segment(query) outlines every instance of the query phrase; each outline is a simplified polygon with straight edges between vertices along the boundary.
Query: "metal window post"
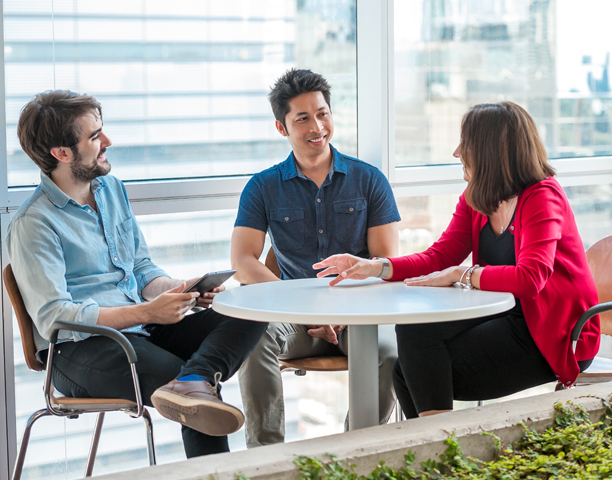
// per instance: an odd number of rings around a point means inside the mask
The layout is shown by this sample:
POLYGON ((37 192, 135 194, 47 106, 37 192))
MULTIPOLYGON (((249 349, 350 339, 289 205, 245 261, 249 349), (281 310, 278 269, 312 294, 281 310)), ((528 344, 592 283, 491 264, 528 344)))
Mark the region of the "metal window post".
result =
MULTIPOLYGON (((10 478, 17 451, 16 422, 14 362, 13 349, 13 331, 12 308, 4 287, 0 296, 0 306, 2 314, 2 325, 0 347, 0 412, 3 412, 0 416, 0 480, 6 480, 10 478)), ((0 269, 8 263, 8 258, 4 241, 7 227, 10 220, 8 194, 8 172, 6 126, 4 44, 4 23, 3 20, 0 24, 0 155, 0 242, 1 248, 0 269)), ((0 18, 4 18, 4 4, 0 1, 0 18)))
POLYGON ((358 132, 358 154, 359 158, 377 167, 392 181, 394 168, 390 168, 389 153, 390 111, 393 107, 389 102, 389 65, 391 57, 389 50, 389 41, 392 30, 391 15, 393 0, 357 0, 357 110, 358 132))

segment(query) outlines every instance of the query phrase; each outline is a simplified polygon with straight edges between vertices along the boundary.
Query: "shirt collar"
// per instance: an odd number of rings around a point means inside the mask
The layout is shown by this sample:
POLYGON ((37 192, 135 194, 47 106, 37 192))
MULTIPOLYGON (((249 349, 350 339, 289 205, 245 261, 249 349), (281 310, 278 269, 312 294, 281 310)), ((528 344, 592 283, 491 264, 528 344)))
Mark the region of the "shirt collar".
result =
MULTIPOLYGON (((40 186, 52 203, 59 208, 64 208, 71 200, 75 203, 75 201, 58 187, 48 175, 41 171, 41 181, 40 186)), ((93 193, 106 185, 104 177, 99 177, 91 181, 91 189, 93 193)))
MULTIPOLYGON (((305 178, 304 174, 301 171, 295 160, 293 152, 292 151, 286 161, 281 164, 281 172, 283 180, 288 180, 297 176, 305 178)), ((345 174, 347 173, 347 165, 345 161, 335 148, 330 143, 330 147, 332 154, 332 162, 328 177, 331 179, 334 173, 337 172, 345 174)))

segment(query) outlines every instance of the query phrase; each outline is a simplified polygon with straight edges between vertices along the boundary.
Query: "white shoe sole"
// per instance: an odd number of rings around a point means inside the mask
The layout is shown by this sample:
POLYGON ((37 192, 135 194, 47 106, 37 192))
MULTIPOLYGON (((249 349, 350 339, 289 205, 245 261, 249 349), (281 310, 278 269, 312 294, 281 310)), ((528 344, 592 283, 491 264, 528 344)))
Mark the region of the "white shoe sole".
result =
POLYGON ((159 389, 155 391, 151 398, 153 405, 162 416, 205 434, 213 436, 224 436, 235 432, 241 428, 244 423, 244 414, 237 408, 219 401, 211 401, 189 397, 159 389))

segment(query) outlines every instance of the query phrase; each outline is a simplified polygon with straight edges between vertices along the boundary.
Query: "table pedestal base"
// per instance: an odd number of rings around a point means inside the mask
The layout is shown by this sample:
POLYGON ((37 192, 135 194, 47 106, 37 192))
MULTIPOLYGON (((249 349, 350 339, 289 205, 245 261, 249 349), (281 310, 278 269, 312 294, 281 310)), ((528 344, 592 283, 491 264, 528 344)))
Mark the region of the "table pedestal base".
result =
POLYGON ((379 425, 379 392, 378 369, 378 325, 351 325, 348 329, 349 395, 349 429, 352 430, 379 425))

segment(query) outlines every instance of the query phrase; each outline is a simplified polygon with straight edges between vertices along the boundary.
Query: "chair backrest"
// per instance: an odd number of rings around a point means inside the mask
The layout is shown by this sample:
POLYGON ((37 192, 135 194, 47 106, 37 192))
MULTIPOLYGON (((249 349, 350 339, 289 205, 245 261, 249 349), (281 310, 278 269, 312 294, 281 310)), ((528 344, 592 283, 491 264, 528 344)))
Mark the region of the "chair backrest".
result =
POLYGON ((9 263, 3 270, 4 285, 7 291, 17 318, 21 336, 22 345, 27 366, 34 371, 44 371, 45 365, 36 358, 36 347, 34 342, 33 327, 33 323, 31 318, 27 311, 13 273, 11 265, 9 263))
POLYGON ((266 257, 265 264, 266 267, 279 278, 281 277, 281 273, 273 247, 270 247, 266 257))
MULTIPOLYGON (((612 301, 612 236, 608 236, 591 246, 586 253, 589 265, 594 278, 600 303, 608 302, 612 301)), ((601 334, 612 335, 612 311, 600 314, 601 324, 601 334)))

